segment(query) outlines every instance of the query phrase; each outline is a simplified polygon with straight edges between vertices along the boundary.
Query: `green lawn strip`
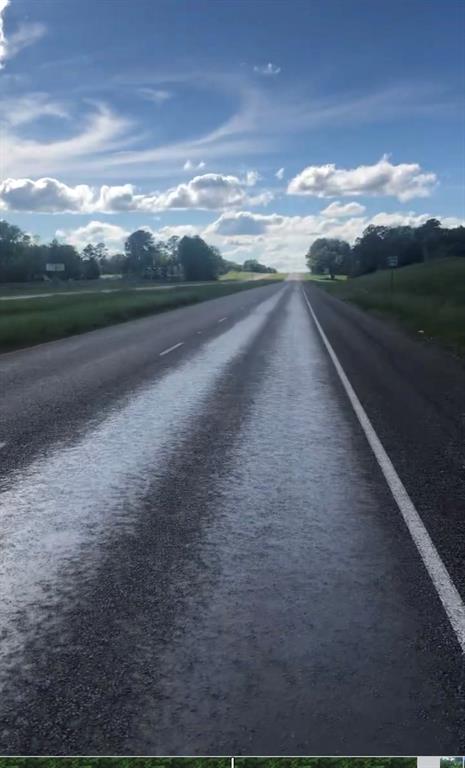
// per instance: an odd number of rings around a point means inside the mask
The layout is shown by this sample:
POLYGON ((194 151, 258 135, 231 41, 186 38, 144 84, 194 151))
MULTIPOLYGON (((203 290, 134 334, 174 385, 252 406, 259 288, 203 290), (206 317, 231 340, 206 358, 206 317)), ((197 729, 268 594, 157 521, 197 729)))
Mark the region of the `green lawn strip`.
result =
POLYGON ((12 757, 10 758, 0 758, 0 768, 230 768, 230 758, 189 758, 175 757, 171 758, 145 757, 12 757))
POLYGON ((0 302, 0 351, 7 351, 84 332, 147 315, 265 285, 270 285, 270 280, 245 283, 220 283, 179 288, 160 292, 135 293, 130 291, 113 294, 93 294, 70 296, 57 296, 46 298, 0 302))
POLYGON ((287 273, 262 273, 238 271, 231 271, 222 275, 218 278, 222 281, 247 280, 283 280, 287 277, 287 273), (259 279, 256 275, 260 275, 259 279))
POLYGON ((236 757, 235 762, 236 768, 416 768, 417 762, 416 758, 400 757, 317 757, 272 758, 254 757, 248 758, 236 757))
POLYGON ((394 319, 407 329, 419 335, 437 340, 454 351, 465 354, 465 258, 454 258, 434 261, 410 266, 395 270, 393 277, 393 287, 391 291, 391 276, 388 269, 342 282, 323 281, 318 284, 334 296, 353 303, 365 310, 380 313, 384 316, 394 319))

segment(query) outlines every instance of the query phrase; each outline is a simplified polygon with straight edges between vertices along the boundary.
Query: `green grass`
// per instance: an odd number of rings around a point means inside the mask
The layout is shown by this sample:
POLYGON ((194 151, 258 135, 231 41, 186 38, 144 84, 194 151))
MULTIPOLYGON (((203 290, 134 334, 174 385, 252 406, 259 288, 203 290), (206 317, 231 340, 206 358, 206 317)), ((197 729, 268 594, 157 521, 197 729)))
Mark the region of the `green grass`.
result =
POLYGON ((232 271, 220 276, 220 281, 259 280, 284 280, 288 273, 262 273, 238 271, 232 271))
POLYGON ((157 281, 116 277, 103 277, 96 280, 43 281, 20 283, 12 283, 0 284, 0 296, 23 295, 56 293, 60 294, 86 291, 91 292, 107 291, 108 289, 129 291, 138 288, 151 289, 155 290, 159 288, 164 289, 168 287, 179 287, 183 285, 193 285, 188 283, 157 281))
POLYGON ((301 279, 305 280, 309 280, 318 282, 325 283, 343 282, 347 280, 347 276, 343 275, 336 275, 333 281, 329 276, 325 275, 321 275, 313 274, 309 272, 305 273, 301 273, 301 279))
POLYGON ((141 757, 12 757, 10 758, 0 758, 0 768, 230 768, 230 758, 189 758, 175 757, 171 758, 141 757))
POLYGON ((320 283, 325 290, 342 299, 349 301, 366 310, 377 312, 394 319, 406 328, 419 335, 437 340, 456 351, 465 354, 465 258, 448 258, 407 266, 394 271, 392 294, 390 287, 390 270, 384 270, 341 282, 327 281, 320 283))
POLYGON ((158 292, 121 292, 113 294, 103 294, 99 293, 73 296, 58 295, 54 297, 23 300, 12 300, 0 302, 0 351, 6 351, 72 335, 139 317, 249 289, 271 284, 269 280, 244 283, 218 283, 194 286, 186 286, 158 292))

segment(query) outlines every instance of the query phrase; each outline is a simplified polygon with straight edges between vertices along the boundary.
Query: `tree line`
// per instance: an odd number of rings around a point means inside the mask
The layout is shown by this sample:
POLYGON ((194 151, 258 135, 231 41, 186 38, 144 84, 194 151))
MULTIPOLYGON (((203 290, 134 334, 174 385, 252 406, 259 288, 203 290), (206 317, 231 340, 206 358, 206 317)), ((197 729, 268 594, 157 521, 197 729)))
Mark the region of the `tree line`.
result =
POLYGON ((198 236, 171 237, 166 240, 157 240, 151 232, 141 229, 131 233, 125 241, 123 253, 111 254, 104 243, 88 244, 80 251, 72 245, 62 243, 55 239, 47 244, 42 244, 16 226, 0 219, 0 282, 26 282, 54 278, 68 280, 98 279, 102 275, 122 275, 139 279, 147 279, 163 281, 210 281, 229 271, 277 272, 255 260, 248 260, 242 265, 223 258, 219 250, 198 236))
POLYGON ((332 279, 337 274, 356 276, 387 268, 389 264, 389 257, 397 257, 397 267, 443 257, 454 256, 465 257, 465 227, 444 228, 437 219, 431 218, 419 227, 403 226, 389 226, 371 225, 367 227, 352 247, 344 240, 332 238, 319 238, 313 242, 306 255, 307 266, 315 274, 329 274, 332 279))

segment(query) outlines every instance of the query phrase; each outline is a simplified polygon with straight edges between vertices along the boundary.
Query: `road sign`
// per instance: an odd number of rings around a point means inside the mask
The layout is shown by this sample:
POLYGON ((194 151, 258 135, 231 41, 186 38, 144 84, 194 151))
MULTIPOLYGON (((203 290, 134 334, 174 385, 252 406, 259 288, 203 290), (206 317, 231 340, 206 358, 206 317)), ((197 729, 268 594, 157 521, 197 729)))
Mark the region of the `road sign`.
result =
POLYGON ((63 263, 47 263, 45 268, 47 273, 48 272, 61 272, 65 271, 65 264, 63 263))
POLYGON ((389 255, 387 258, 387 265, 391 268, 397 267, 398 265, 398 256, 396 255, 389 255))

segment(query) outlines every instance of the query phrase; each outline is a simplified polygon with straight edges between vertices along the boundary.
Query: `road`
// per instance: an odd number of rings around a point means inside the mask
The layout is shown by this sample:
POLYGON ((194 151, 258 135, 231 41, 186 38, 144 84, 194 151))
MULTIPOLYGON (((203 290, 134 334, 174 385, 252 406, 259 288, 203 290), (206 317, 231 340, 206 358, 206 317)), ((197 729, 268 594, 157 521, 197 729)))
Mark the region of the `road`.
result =
MULTIPOLYGON (((462 754, 464 746, 464 664, 459 639, 348 398, 306 303, 301 283, 289 282, 255 289, 0 357, 1 558, 0 563, 0 752, 7 754, 333 754, 462 754)), ((304 286, 308 299, 437 549, 437 555, 459 592, 464 595, 463 396, 464 369, 458 362, 325 295, 316 287, 304 286)))

